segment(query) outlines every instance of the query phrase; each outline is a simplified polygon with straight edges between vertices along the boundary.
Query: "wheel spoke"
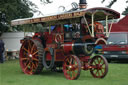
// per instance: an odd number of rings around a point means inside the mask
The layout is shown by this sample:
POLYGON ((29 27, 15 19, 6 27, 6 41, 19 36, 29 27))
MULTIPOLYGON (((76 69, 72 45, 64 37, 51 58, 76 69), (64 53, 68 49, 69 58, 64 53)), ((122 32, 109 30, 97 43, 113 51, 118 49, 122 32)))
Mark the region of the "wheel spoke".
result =
POLYGON ((37 63, 36 61, 35 66, 38 67, 38 62, 37 63))
POLYGON ((29 39, 28 44, 29 49, 31 49, 31 44, 29 39))
POLYGON ((100 61, 97 62, 100 64, 102 60, 100 57, 100 61))
POLYGON ((70 61, 69 58, 67 58, 67 61, 70 65, 70 61))
POLYGON ((38 50, 32 54, 33 56, 38 53, 38 50))
POLYGON ((23 52, 24 56, 28 57, 28 53, 24 52, 24 54, 23 52))
POLYGON ((70 78, 74 78, 74 74, 72 70, 71 73, 72 77, 70 78))
POLYGON ((30 64, 30 61, 27 66, 26 64, 26 68, 25 66, 24 71, 26 71, 26 70, 30 64))
POLYGON ((104 64, 105 66, 105 62, 103 62, 102 66, 101 64, 102 68, 104 64))
POLYGON ((32 58, 32 60, 36 61, 40 61, 36 58, 32 58))
POLYGON ((97 69, 95 74, 97 75, 98 71, 98 69, 97 69))
POLYGON ((70 66, 72 63, 72 56, 70 59, 70 66))
POLYGON ((31 63, 31 65, 30 70, 31 68, 30 74, 32 74, 33 70, 33 63, 31 63))
POLYGON ((38 55, 33 55, 36 57, 40 56, 37 54, 38 55))
POLYGON ((101 69, 102 76, 104 73, 102 70, 103 69, 101 69))
POLYGON ((72 71, 75 77, 76 75, 78 74, 74 72, 76 71, 72 71))
POLYGON ((97 69, 93 68, 90 70, 94 71, 97 69))
POLYGON ((34 43, 31 49, 31 54, 33 52, 35 45, 34 43))
POLYGON ((100 76, 100 71, 98 69, 98 76, 100 76))
POLYGON ((21 48, 23 49, 28 53, 30 52, 24 47, 21 48))
POLYGON ((27 58, 21 58, 22 61, 27 60, 29 59, 27 58))
POLYGON ((97 64, 95 60, 94 61, 95 66, 97 64))
POLYGON ((25 65, 26 67, 29 62, 29 60, 27 60, 25 64, 24 62, 24 67, 25 65))
POLYGON ((65 63, 64 65, 65 67, 69 67, 70 66, 65 63))

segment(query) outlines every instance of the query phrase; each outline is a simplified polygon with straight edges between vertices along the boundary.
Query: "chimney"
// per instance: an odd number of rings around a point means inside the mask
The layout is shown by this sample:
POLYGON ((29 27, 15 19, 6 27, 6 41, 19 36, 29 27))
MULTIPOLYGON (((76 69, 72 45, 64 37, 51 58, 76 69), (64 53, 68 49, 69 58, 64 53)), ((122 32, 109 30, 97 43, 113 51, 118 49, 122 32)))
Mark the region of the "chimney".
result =
POLYGON ((80 0, 79 7, 81 9, 86 9, 87 7, 87 5, 86 0, 80 0))

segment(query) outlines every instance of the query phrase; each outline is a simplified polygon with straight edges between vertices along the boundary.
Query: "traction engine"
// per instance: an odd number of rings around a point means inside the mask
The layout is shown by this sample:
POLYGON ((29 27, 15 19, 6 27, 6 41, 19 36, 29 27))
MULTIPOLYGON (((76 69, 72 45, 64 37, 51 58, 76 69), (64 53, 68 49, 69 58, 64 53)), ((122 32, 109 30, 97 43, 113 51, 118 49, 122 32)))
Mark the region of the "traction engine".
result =
POLYGON ((80 75, 81 70, 89 70, 93 77, 98 78, 104 78, 106 75, 108 71, 108 64, 105 58, 101 55, 94 55, 95 46, 99 44, 106 44, 106 41, 109 35, 111 28, 108 28, 108 19, 115 19, 119 18, 120 14, 117 12, 113 10, 106 8, 100 8, 102 7, 87 9, 82 9, 83 8, 81 7, 86 7, 86 1, 84 1, 80 0, 80 5, 81 9, 79 9, 75 11, 68 12, 44 17, 34 18, 15 20, 11 21, 12 26, 26 24, 30 24, 37 23, 42 25, 42 26, 46 28, 42 30, 45 32, 37 32, 31 37, 28 36, 21 40, 22 45, 20 51, 20 64, 22 71, 26 74, 32 75, 33 74, 37 74, 41 72, 43 68, 54 70, 54 71, 63 70, 64 75, 67 79, 72 80, 77 79, 80 75), (102 20, 106 21, 106 26, 103 26, 100 21, 102 21, 102 20))
POLYGON ((63 71, 66 78, 71 80, 76 79, 80 76, 80 73, 81 69, 86 70, 90 70, 91 74, 95 77, 98 78, 102 78, 107 74, 108 68, 108 64, 106 60, 103 56, 99 55, 92 57, 92 58, 90 57, 91 55, 94 51, 95 44, 93 39, 92 38, 86 39, 88 40, 82 39, 87 36, 89 35, 81 36, 79 31, 66 31, 63 29, 73 30, 71 26, 71 29, 59 26, 55 26, 51 33, 47 32, 39 33, 34 33, 36 34, 32 37, 27 37, 22 40, 22 46, 20 52, 20 64, 22 69, 24 73, 29 74, 33 74, 41 72, 43 67, 44 67, 47 69, 56 70, 62 67, 63 67, 63 71))

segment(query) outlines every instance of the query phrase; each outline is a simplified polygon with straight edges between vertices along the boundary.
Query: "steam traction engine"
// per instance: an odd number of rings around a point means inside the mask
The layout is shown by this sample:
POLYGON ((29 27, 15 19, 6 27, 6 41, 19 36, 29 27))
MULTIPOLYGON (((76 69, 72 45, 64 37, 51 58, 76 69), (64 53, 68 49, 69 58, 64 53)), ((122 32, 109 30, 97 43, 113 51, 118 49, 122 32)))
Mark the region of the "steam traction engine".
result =
POLYGON ((120 17, 119 13, 113 10, 106 8, 93 8, 89 9, 79 9, 75 11, 68 12, 60 14, 57 14, 50 16, 36 18, 22 19, 18 20, 14 20, 11 22, 12 26, 26 24, 32 24, 36 23, 41 24, 44 28, 45 26, 44 32, 38 32, 32 37, 26 37, 22 40, 21 41, 22 45, 20 51, 20 64, 22 71, 26 74, 31 74, 29 75, 40 73, 44 67, 47 69, 53 69, 61 67, 63 68, 64 75, 67 79, 72 80, 77 79, 80 75, 81 69, 84 70, 89 70, 93 77, 98 78, 104 78, 106 75, 108 71, 108 64, 106 60, 103 56, 99 55, 96 55, 91 57, 91 55, 94 51, 94 47, 98 44, 106 44, 106 40, 109 35, 111 28, 108 29, 108 19, 116 19, 120 17), (105 26, 105 27, 99 22, 103 20, 106 21, 105 26))

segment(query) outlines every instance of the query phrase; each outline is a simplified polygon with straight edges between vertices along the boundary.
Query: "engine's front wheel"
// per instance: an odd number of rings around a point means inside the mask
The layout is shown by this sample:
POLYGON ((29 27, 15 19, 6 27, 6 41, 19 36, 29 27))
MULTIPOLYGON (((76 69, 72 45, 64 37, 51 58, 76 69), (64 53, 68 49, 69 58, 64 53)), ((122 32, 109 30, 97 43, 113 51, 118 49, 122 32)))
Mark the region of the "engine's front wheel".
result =
POLYGON ((64 75, 67 79, 72 80, 78 79, 78 78, 80 75, 81 69, 81 65, 80 61, 78 57, 74 55, 69 55, 71 56, 67 56, 64 61, 63 65, 63 69, 64 75))
POLYGON ((36 74, 41 72, 43 67, 42 62, 43 50, 44 52, 43 47, 43 46, 39 41, 31 39, 26 39, 22 44, 20 51, 20 59, 19 57, 20 64, 22 71, 26 74, 33 75, 31 74, 36 74))
POLYGON ((90 62, 90 66, 93 68, 90 69, 90 73, 91 73, 93 77, 98 78, 104 78, 108 72, 108 63, 106 59, 102 56, 98 55, 97 55, 93 57, 90 62))

